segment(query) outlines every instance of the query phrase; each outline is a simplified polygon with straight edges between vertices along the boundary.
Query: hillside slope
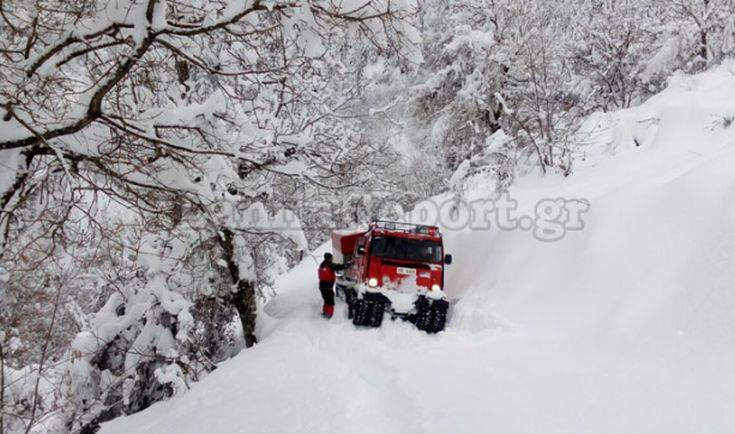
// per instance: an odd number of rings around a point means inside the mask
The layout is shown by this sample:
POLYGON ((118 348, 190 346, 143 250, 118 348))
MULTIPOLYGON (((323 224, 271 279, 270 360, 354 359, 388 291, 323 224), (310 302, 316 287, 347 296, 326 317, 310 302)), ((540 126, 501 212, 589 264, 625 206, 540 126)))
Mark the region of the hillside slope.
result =
MULTIPOLYGON (((446 332, 430 337, 403 323, 389 323, 379 330, 356 330, 344 317, 344 306, 339 304, 336 316, 330 323, 318 317, 320 302, 316 288, 315 260, 310 258, 279 280, 279 295, 264 307, 260 325, 261 344, 224 364, 185 395, 104 425, 102 433, 195 433, 206 432, 291 433, 423 433, 427 432, 568 433, 729 433, 735 431, 735 416, 730 409, 735 398, 735 153, 735 77, 733 64, 694 77, 674 76, 668 89, 636 109, 591 117, 586 126, 592 144, 572 177, 523 177, 510 192, 529 213, 541 198, 585 198, 591 205, 584 230, 571 232, 557 242, 539 242, 528 231, 446 231, 446 243, 456 259, 447 280, 448 293, 456 300, 446 332)), ((466 198, 486 197, 482 179, 476 181, 466 198)))

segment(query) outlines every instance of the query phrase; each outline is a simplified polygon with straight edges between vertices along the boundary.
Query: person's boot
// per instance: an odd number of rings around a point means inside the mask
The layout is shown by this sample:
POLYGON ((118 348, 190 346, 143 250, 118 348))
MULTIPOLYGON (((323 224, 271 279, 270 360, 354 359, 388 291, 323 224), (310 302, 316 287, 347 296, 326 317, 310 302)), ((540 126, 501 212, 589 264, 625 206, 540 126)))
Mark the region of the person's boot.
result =
POLYGON ((324 311, 323 316, 328 319, 329 319, 333 316, 334 306, 330 305, 325 305, 324 307, 324 311))

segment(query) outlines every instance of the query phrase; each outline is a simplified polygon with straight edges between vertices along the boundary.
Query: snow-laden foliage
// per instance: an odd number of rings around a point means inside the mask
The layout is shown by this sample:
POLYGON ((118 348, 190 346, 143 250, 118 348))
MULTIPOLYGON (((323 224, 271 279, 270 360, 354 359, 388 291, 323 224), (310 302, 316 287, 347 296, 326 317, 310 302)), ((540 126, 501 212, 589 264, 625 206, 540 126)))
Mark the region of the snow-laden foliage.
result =
POLYGON ((269 282, 299 259, 308 246, 299 216, 310 212, 298 207, 290 190, 340 189, 347 175, 370 162, 351 117, 344 114, 344 107, 356 98, 356 69, 349 60, 376 50, 411 59, 415 33, 408 20, 415 8, 411 1, 293 1, 265 0, 176 2, 164 0, 2 2, 1 115, 0 151, 10 170, 2 180, 2 266, 8 276, 4 289, 2 319, 28 348, 9 358, 14 365, 66 371, 64 406, 45 407, 35 392, 31 406, 8 417, 26 427, 37 426, 52 410, 73 431, 93 429, 100 421, 139 410, 183 390, 223 360, 255 342, 257 300, 268 295, 269 282), (63 346, 80 330, 71 348, 63 346))
POLYGON ((657 0, 656 5, 659 18, 663 18, 665 29, 673 37, 677 47, 676 59, 681 67, 688 72, 699 71, 716 64, 729 57, 735 56, 735 18, 732 12, 735 8, 734 0, 675 0, 668 2, 657 0))
POLYGON ((427 150, 440 151, 446 160, 445 165, 451 170, 476 152, 487 137, 499 129, 499 117, 502 107, 496 95, 502 88, 508 66, 504 60, 499 35, 493 17, 494 10, 488 9, 484 1, 460 2, 442 2, 433 3, 424 16, 423 24, 428 33, 423 45, 426 60, 433 70, 419 83, 412 87, 411 108, 422 122, 423 135, 420 139, 427 150))
POLYGON ((667 78, 676 71, 693 72, 720 62, 733 54, 733 4, 731 0, 683 0, 674 2, 658 0, 575 0, 553 1, 519 0, 479 0, 443 1, 427 0, 422 2, 419 18, 424 64, 403 69, 400 81, 392 70, 385 67, 383 91, 388 95, 374 107, 387 107, 390 115, 377 132, 390 131, 398 148, 421 155, 414 167, 416 173, 425 173, 429 167, 436 176, 421 178, 422 182, 431 184, 434 192, 455 188, 462 183, 446 183, 451 175, 460 169, 465 174, 485 173, 496 180, 496 189, 506 189, 517 174, 537 170, 572 174, 575 160, 583 158, 590 139, 580 129, 585 115, 595 111, 609 111, 632 106, 665 87, 667 78))
POLYGON ((174 232, 145 235, 140 239, 137 250, 124 252, 122 268, 137 271, 124 279, 92 319, 89 329, 77 335, 72 345, 72 363, 70 375, 70 404, 66 410, 73 429, 89 427, 120 414, 138 411, 156 401, 187 390, 191 381, 196 381, 215 367, 217 363, 235 354, 241 348, 242 332, 236 309, 225 303, 232 286, 225 273, 216 272, 226 264, 212 266, 206 250, 217 246, 196 243, 197 229, 187 224, 180 225, 174 232))

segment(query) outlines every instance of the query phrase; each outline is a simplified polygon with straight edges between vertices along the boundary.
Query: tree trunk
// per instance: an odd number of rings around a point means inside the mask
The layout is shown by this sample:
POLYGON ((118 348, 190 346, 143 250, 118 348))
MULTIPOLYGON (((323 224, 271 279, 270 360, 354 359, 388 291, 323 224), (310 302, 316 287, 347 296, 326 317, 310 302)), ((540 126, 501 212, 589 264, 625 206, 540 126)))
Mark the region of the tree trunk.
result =
POLYGON ((229 293, 226 299, 238 312, 242 326, 245 342, 247 347, 251 347, 258 342, 255 335, 256 317, 256 305, 255 288, 253 282, 248 281, 240 278, 240 270, 235 256, 234 241, 234 234, 230 229, 222 228, 220 230, 219 242, 224 252, 224 257, 232 283, 235 287, 235 290, 229 293))
POLYGON ((700 55, 706 65, 710 64, 709 63, 708 54, 708 48, 707 46, 708 42, 707 29, 703 27, 700 31, 700 55))
POLYGON ((700 28, 700 55, 703 60, 705 64, 705 67, 709 65, 708 40, 708 16, 709 12, 710 0, 703 0, 704 6, 704 11, 702 20, 700 28))
POLYGON ((240 280, 237 285, 237 292, 233 294, 231 302, 237 310, 241 321, 246 347, 251 347, 257 343, 257 339, 255 335, 256 317, 256 298, 253 284, 248 281, 240 280))

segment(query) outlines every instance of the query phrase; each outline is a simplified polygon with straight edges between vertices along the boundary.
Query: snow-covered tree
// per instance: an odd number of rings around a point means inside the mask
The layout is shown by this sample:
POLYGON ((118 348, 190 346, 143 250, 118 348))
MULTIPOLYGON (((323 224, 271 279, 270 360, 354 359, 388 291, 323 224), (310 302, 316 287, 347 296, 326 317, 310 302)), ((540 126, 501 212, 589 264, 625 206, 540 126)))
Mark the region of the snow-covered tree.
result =
POLYGON ((697 70, 705 68, 720 61, 724 58, 735 54, 735 19, 733 15, 735 4, 732 0, 674 0, 661 6, 680 26, 677 31, 681 38, 680 42, 683 56, 687 59, 686 68, 697 70))
POLYGON ((587 100, 589 109, 607 111, 629 107, 647 93, 648 85, 644 72, 648 60, 654 56, 661 26, 655 26, 645 19, 653 5, 650 1, 616 0, 592 0, 581 2, 566 2, 571 15, 569 24, 570 36, 568 45, 573 73, 582 79, 582 93, 587 100))
MULTIPOLYGON (((181 389, 235 350, 240 339, 247 347, 255 343, 256 300, 269 279, 295 258, 286 252, 306 249, 306 242, 296 215, 281 209, 291 200, 280 186, 292 182, 338 188, 338 183, 322 182, 349 164, 360 142, 344 123, 339 112, 352 97, 344 85, 355 72, 341 64, 350 43, 354 50, 404 49, 402 39, 411 30, 404 19, 413 13, 411 1, 378 1, 362 2, 257 0, 176 2, 165 0, 2 2, 0 106, 2 110, 0 151, 9 156, 11 178, 1 193, 2 261, 18 291, 56 294, 54 306, 59 306, 76 275, 44 280, 60 269, 81 270, 88 255, 105 304, 74 344, 68 415, 71 428, 82 429, 119 414, 138 410, 181 389), (14 278, 28 272, 37 289, 14 278), (104 219, 111 209, 125 209, 124 214, 104 219), (103 269, 115 270, 102 284, 103 269)), ((36 404, 28 413, 19 415, 29 427, 37 421, 36 404)), ((53 320, 40 327, 52 336, 56 325, 53 320)), ((39 373, 47 355, 36 361, 39 373)))
POLYGON ((426 131, 423 140, 426 146, 441 150, 447 161, 448 168, 452 170, 481 146, 485 138, 499 129, 500 104, 496 96, 503 86, 506 69, 500 51, 501 37, 498 30, 496 10, 489 8, 484 1, 472 2, 434 2, 428 6, 422 24, 429 30, 423 44, 426 62, 431 67, 423 81, 412 88, 415 116, 420 118, 426 131))

